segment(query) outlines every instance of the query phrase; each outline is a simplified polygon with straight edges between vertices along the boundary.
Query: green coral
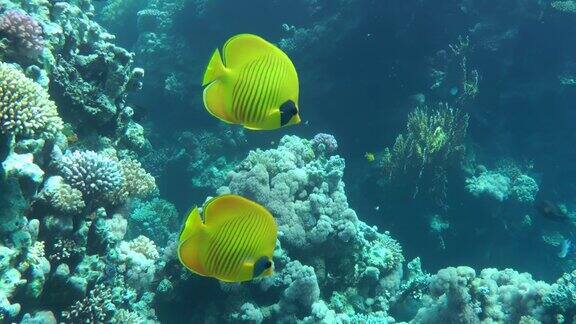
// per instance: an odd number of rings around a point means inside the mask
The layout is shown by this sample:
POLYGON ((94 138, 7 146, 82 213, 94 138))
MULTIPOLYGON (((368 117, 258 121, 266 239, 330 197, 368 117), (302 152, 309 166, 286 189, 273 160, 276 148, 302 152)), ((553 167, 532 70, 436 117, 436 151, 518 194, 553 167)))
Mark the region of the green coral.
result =
POLYGON ((460 110, 452 108, 445 104, 440 104, 435 107, 419 107, 409 115, 405 132, 398 135, 392 148, 386 148, 379 156, 378 165, 383 174, 384 183, 389 184, 394 182, 409 184, 411 188, 415 188, 414 197, 418 191, 419 183, 425 179, 434 179, 434 183, 430 185, 432 191, 443 191, 442 186, 446 183, 445 174, 448 168, 459 163, 463 158, 465 150, 465 140, 469 116, 460 110))

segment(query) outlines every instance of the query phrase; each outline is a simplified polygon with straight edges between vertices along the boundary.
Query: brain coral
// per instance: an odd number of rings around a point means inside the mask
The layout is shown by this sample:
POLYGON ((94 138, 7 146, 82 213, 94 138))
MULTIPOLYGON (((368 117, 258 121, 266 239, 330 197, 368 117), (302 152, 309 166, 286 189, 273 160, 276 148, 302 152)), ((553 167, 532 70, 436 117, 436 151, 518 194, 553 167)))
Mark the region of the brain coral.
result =
POLYGON ((16 136, 30 138, 51 138, 62 129, 63 123, 58 114, 56 105, 49 97, 47 91, 26 76, 12 65, 0 63, 0 132, 5 133, 14 133, 16 136))

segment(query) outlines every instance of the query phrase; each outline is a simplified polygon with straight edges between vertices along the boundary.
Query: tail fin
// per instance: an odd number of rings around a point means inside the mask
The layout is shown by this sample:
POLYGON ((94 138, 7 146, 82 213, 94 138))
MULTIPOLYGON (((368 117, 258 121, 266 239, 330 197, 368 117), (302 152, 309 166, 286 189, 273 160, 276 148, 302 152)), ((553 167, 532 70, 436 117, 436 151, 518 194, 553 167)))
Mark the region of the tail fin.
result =
POLYGON ((203 77, 202 86, 206 85, 217 79, 225 74, 225 67, 222 60, 220 53, 218 49, 216 49, 213 54, 209 62, 203 77))

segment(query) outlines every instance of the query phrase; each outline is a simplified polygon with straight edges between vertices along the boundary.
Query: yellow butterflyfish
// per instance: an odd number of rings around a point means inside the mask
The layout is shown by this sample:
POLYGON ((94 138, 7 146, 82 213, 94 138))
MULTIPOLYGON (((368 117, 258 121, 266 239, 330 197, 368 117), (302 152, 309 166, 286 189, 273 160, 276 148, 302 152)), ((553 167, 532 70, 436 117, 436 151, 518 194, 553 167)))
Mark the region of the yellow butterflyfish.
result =
POLYGON ((185 224, 179 236, 178 255, 180 261, 186 268, 199 275, 211 277, 228 282, 240 282, 271 275, 273 271, 273 262, 272 257, 277 237, 277 226, 273 216, 267 209, 257 203, 237 195, 223 195, 210 200, 204 205, 202 218, 197 207, 188 214, 185 224))
POLYGON ((209 62, 204 75, 202 84, 204 88, 203 99, 206 109, 214 116, 225 122, 233 124, 240 124, 249 129, 258 130, 267 130, 276 129, 284 126, 297 124, 301 121, 298 107, 299 85, 297 72, 290 58, 279 48, 258 36, 250 34, 240 34, 230 38, 225 44, 221 56, 219 49, 215 50, 209 62))

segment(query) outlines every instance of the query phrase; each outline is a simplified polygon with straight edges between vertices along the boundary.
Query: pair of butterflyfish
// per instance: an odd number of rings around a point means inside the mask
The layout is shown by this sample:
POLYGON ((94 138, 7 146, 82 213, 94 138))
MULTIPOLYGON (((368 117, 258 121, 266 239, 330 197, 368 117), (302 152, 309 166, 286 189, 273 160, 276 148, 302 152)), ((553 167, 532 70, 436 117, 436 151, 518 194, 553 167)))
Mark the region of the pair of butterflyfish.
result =
POLYGON ((242 125, 246 128, 256 130, 270 130, 279 128, 284 126, 297 124, 301 121, 298 106, 299 85, 297 72, 290 58, 279 48, 258 36, 250 34, 240 34, 230 38, 224 45, 221 54, 219 48, 215 50, 207 66, 202 83, 204 87, 203 99, 206 109, 214 116, 227 123, 242 125))
POLYGON ((199 275, 211 277, 228 282, 240 282, 271 275, 273 271, 273 254, 277 237, 277 226, 271 213, 265 208, 257 203, 237 195, 225 195, 214 198, 204 205, 202 218, 197 207, 190 211, 179 237, 178 256, 181 262, 186 268, 199 275))
MULTIPOLYGON (((223 45, 222 54, 216 49, 209 62, 202 81, 204 106, 212 115, 227 123, 242 125, 246 128, 256 130, 271 130, 285 126, 297 124, 301 121, 298 104, 299 87, 297 73, 291 60, 282 50, 258 36, 249 34, 241 34, 232 37, 223 45)), ((187 216, 184 226, 179 237, 178 256, 181 262, 186 268, 199 275, 213 277, 226 282, 240 282, 271 275, 273 270, 273 262, 272 257, 277 237, 277 226, 271 213, 262 206, 245 198, 235 195, 225 195, 213 199, 204 205, 202 218, 198 208, 194 208, 187 216)))

